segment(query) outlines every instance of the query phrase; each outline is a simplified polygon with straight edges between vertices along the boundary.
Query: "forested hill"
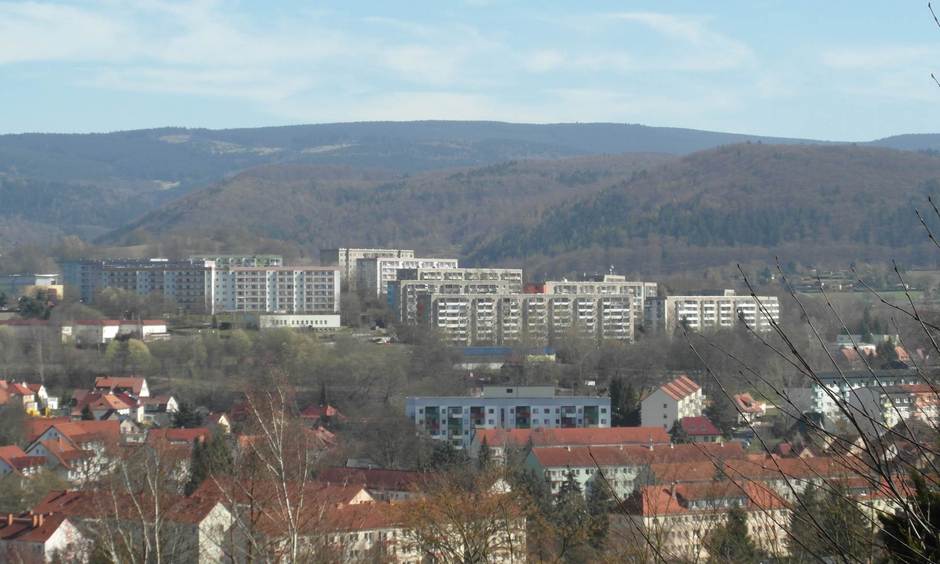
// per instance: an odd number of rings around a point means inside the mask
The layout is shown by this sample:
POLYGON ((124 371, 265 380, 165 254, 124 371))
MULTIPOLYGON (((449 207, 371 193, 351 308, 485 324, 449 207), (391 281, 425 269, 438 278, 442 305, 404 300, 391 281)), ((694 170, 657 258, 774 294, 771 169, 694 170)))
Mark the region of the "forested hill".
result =
POLYGON ((526 261, 535 268, 576 270, 612 264, 626 271, 676 269, 751 260, 772 261, 776 253, 795 260, 824 260, 847 264, 854 260, 897 258, 914 263, 934 263, 939 256, 926 245, 927 238, 912 209, 928 207, 927 196, 940 196, 940 155, 864 147, 846 146, 777 146, 744 144, 700 152, 625 179, 598 193, 551 208, 537 222, 520 222, 467 250, 475 263, 526 261))
POLYGON ((520 159, 550 159, 599 154, 644 153, 683 154, 724 144, 752 141, 797 142, 801 141, 672 128, 663 128, 626 124, 516 124, 496 122, 425 121, 322 124, 221 130, 168 128, 95 134, 38 134, 0 135, 0 248, 23 242, 49 240, 67 233, 93 238, 135 220, 162 205, 248 169, 273 164, 330 165, 387 170, 397 174, 489 165, 520 159))
POLYGON ((105 243, 132 244, 164 240, 175 237, 198 241, 209 238, 234 252, 251 248, 259 238, 291 242, 314 256, 320 246, 401 246, 450 255, 458 254, 468 241, 481 239, 526 216, 539 217, 541 211, 582 195, 593 194, 633 174, 675 158, 657 154, 628 154, 622 155, 512 161, 483 167, 405 175, 385 171, 321 165, 282 164, 255 168, 166 205, 101 239, 105 243))

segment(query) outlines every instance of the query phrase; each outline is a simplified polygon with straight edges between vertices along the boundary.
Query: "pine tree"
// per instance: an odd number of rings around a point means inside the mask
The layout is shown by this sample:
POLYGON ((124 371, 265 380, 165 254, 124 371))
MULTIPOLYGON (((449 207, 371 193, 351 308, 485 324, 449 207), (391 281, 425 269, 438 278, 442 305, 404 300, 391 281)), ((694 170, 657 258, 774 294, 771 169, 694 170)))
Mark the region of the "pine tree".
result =
POLYGON ((883 515, 879 517, 883 528, 879 536, 890 561, 904 563, 940 562, 940 492, 930 489, 920 474, 911 472, 915 495, 908 501, 918 515, 919 519, 914 519, 903 511, 890 515, 883 515))
POLYGON ((593 521, 579 483, 576 480, 574 472, 569 468, 566 473, 565 480, 560 486, 554 497, 553 510, 551 517, 558 545, 559 557, 573 561, 581 561, 589 559, 585 552, 590 552, 590 543, 592 539, 593 521))
POLYGON ((676 444, 683 444, 690 443, 691 440, 681 425, 679 420, 676 420, 673 425, 669 432, 670 437, 672 442, 676 444))
POLYGON ((591 517, 591 545, 597 549, 602 549, 609 531, 609 514, 615 507, 615 499, 607 482, 600 475, 596 475, 592 481, 588 490, 587 506, 591 517))
POLYGON ((746 513, 739 507, 733 507, 728 513, 725 523, 713 530, 706 541, 706 547, 709 553, 709 562, 717 563, 732 562, 739 564, 744 564, 760 562, 763 556, 748 534, 746 513))
POLYGON ((328 404, 328 399, 327 390, 325 382, 321 381, 320 385, 319 400, 318 405, 321 407, 326 407, 328 404))
POLYGON ((478 464, 479 468, 484 470, 490 468, 492 464, 492 451, 488 444, 486 437, 484 437, 483 441, 482 441, 478 455, 478 464))
POLYGON ((86 404, 83 408, 81 412, 81 420, 92 421, 90 420, 95 420, 94 414, 92 412, 89 405, 86 404))
POLYGON ((204 442, 197 442, 194 446, 191 459, 190 479, 185 488, 186 495, 190 495, 208 477, 228 474, 231 470, 233 462, 231 450, 225 437, 220 433, 215 433, 204 442))

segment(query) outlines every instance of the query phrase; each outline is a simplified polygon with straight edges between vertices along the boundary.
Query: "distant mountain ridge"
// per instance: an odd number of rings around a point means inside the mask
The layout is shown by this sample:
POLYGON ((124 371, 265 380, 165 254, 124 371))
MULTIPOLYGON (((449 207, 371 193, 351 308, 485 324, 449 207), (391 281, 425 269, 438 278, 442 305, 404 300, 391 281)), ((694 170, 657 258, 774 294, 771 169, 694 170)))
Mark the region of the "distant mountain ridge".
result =
MULTIPOLYGON (((423 121, 342 123, 217 130, 169 128, 88 134, 32 134, 0 135, 0 247, 74 234, 90 240, 133 222, 197 190, 208 189, 253 168, 271 166, 335 166, 382 171, 388 179, 434 171, 486 167, 510 161, 564 159, 594 155, 653 154, 680 156, 721 146, 742 143, 801 145, 824 143, 817 141, 615 123, 521 124, 498 122, 423 121)), ((940 150, 940 135, 904 135, 870 142, 875 145, 906 150, 940 150)))

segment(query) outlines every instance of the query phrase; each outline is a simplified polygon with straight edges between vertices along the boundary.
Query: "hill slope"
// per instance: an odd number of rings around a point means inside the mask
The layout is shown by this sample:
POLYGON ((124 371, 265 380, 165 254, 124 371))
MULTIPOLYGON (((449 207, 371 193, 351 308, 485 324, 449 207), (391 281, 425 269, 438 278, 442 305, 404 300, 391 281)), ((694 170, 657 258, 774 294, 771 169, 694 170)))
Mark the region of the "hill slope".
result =
POLYGON ((541 211, 580 195, 594 194, 620 179, 672 159, 662 155, 629 154, 612 157, 577 157, 572 159, 513 161, 479 168, 421 173, 413 176, 335 166, 273 165, 247 171, 212 187, 191 194, 150 213, 139 220, 103 238, 104 242, 133 243, 172 236, 200 237, 243 245, 254 237, 291 241, 314 253, 321 246, 367 245, 398 245, 417 248, 427 252, 455 253, 470 240, 479 240, 526 216, 539 217, 541 211))
POLYGON ((837 146, 773 146, 752 144, 725 147, 694 154, 623 181, 599 193, 555 207, 534 224, 519 223, 468 250, 475 262, 509 262, 525 258, 538 268, 550 257, 557 268, 575 270, 612 264, 625 271, 693 268, 749 259, 772 261, 774 254, 801 261, 828 260, 846 264, 856 260, 896 258, 917 263, 934 262, 938 253, 926 252, 926 237, 912 209, 928 207, 927 195, 940 195, 940 156, 865 147, 837 146))

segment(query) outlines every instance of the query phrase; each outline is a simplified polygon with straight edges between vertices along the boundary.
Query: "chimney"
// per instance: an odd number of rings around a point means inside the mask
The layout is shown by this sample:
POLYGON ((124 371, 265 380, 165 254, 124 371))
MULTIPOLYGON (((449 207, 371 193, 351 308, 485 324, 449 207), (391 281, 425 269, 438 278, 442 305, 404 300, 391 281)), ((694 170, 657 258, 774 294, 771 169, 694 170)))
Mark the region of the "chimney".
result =
POLYGON ((12 526, 14 521, 14 516, 12 513, 8 513, 6 519, 6 525, 8 526, 12 526))
POLYGON ((43 524, 44 520, 44 514, 40 513, 41 514, 36 515, 36 526, 40 528, 43 524))
POLYGON ((672 481, 670 485, 670 495, 673 499, 674 498, 676 497, 676 491, 677 483, 676 481, 672 481))
POLYGON ((670 449, 674 449, 674 443, 670 441, 670 449))
POLYGON ((570 445, 565 447, 567 452, 571 452, 571 448, 570 445))

